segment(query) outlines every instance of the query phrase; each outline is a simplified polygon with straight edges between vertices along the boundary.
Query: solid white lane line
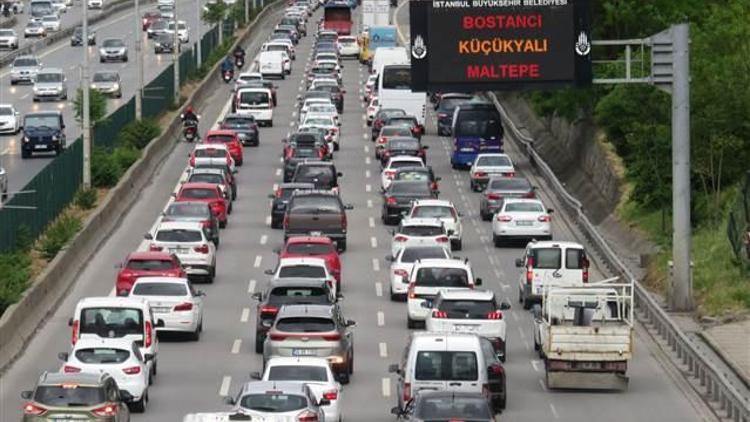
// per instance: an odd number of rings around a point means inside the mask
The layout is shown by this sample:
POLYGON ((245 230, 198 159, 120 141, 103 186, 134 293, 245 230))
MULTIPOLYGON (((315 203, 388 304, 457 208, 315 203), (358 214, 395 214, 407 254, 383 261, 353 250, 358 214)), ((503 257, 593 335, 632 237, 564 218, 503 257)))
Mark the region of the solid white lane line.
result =
POLYGON ((262 256, 261 255, 257 255, 255 258, 254 264, 254 268, 259 268, 261 264, 262 260, 262 256))
POLYGON ((248 293, 252 294, 253 293, 254 293, 256 285, 256 280, 254 279, 250 279, 248 285, 248 293))
POLYGON ((383 293, 383 287, 381 282, 376 282, 375 286, 376 292, 376 296, 381 297, 382 297, 383 293))
POLYGON ((369 136, 365 133, 362 134, 363 139, 365 139, 365 141, 368 137, 369 136))
POLYGON ((372 189, 370 184, 366 184, 365 187, 366 192, 371 192, 371 188, 372 189))
POLYGON ((542 390, 546 392, 547 390, 547 388, 544 381, 541 379, 539 379, 539 383, 541 386, 542 390))
POLYGON ((387 344, 384 342, 380 342, 379 345, 379 353, 381 358, 387 358, 387 344))
POLYGON ((364 151, 365 153, 369 153, 369 146, 365 145, 364 147, 364 151))
POLYGON ((373 271, 380 271, 380 267, 379 260, 375 258, 373 258, 372 261, 373 271))
POLYGON ((275 193, 278 189, 279 185, 276 183, 274 183, 272 187, 272 189, 275 193))
POLYGON ((266 219, 265 223, 267 226, 271 226, 270 225, 272 221, 272 217, 271 216, 267 216, 266 219))
POLYGON ((240 350, 242 342, 242 340, 240 339, 235 339, 232 346, 231 350, 231 354, 238 354, 240 350))
POLYGON ((370 178, 371 177, 371 173, 370 170, 366 170, 365 172, 365 176, 366 178, 370 178))
POLYGON ((390 379, 388 378, 382 378, 382 384, 381 388, 383 397, 390 397, 391 391, 390 393, 391 388, 390 383, 390 379))
POLYGON ((377 325, 381 327, 385 325, 384 314, 382 311, 378 311, 377 314, 377 325))
POLYGON ((276 171, 275 175, 277 176, 281 176, 282 172, 282 169, 281 168, 277 168, 276 171))
POLYGON ((231 376, 224 376, 222 380, 221 385, 219 391, 219 396, 223 397, 228 395, 230 386, 231 384, 231 376))
POLYGON ((549 406, 551 411, 553 415, 556 419, 559 419, 559 415, 553 403, 549 403, 549 406))
POLYGON ((266 234, 262 235, 260 239, 260 243, 261 245, 265 245, 267 243, 268 237, 269 236, 265 235, 266 234))
POLYGON ((373 208, 373 204, 372 200, 368 199, 367 202, 367 207, 369 208, 373 208))
POLYGON ((244 323, 248 322, 250 314, 250 309, 248 308, 243 308, 240 320, 243 324, 244 323))
POLYGON ((377 248, 377 241, 376 237, 371 237, 370 242, 373 249, 377 248))
POLYGON ((370 163, 371 165, 371 158, 368 156, 366 156, 365 159, 365 163, 369 165, 370 163))

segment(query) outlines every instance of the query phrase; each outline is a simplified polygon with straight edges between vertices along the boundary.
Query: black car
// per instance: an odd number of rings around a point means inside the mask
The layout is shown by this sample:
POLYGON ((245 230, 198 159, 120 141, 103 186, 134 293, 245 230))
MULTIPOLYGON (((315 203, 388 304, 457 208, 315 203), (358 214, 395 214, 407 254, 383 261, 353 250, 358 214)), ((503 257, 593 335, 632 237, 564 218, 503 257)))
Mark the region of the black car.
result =
POLYGON ((408 127, 412 133, 413 136, 421 140, 421 137, 424 132, 424 127, 418 122, 417 118, 411 115, 399 115, 395 116, 391 116, 385 119, 384 120, 384 126, 397 126, 408 127))
POLYGON ((344 101, 344 95, 346 91, 341 89, 338 85, 328 84, 324 85, 319 85, 315 87, 317 91, 323 91, 328 93, 337 110, 339 114, 343 113, 344 101))
POLYGON ((28 113, 24 116, 22 142, 21 148, 22 158, 30 158, 34 152, 54 152, 57 156, 63 151, 66 146, 65 125, 62 113, 58 111, 45 111, 41 112, 28 113))
POLYGON ((450 135, 454 110, 458 105, 472 100, 473 96, 468 94, 454 93, 446 93, 441 96, 439 101, 436 105, 437 123, 437 131, 439 136, 450 135))
POLYGON ((381 218, 384 224, 393 225, 399 222, 403 214, 407 212, 411 207, 412 201, 419 199, 428 199, 436 197, 436 193, 432 190, 429 182, 425 181, 414 181, 402 180, 392 182, 383 194, 383 202, 381 218))
POLYGON ((167 208, 162 214, 162 222, 175 221, 198 221, 203 223, 205 228, 207 237, 211 239, 217 247, 220 243, 220 235, 219 224, 217 216, 212 212, 209 204, 205 202, 186 201, 184 202, 173 202, 169 204, 167 208))
POLYGON ((400 116, 406 116, 406 112, 402 109, 392 108, 381 108, 375 116, 372 123, 371 140, 375 141, 380 134, 380 130, 385 126, 385 121, 391 117, 400 116))
POLYGON ((342 177, 342 173, 337 171, 334 163, 329 161, 316 161, 305 160, 297 165, 295 172, 292 178, 292 182, 303 183, 313 183, 318 190, 337 190, 339 186, 338 179, 342 177))
POLYGON ((388 162, 390 158, 398 156, 413 156, 421 158, 426 165, 426 150, 428 146, 422 146, 418 139, 410 137, 394 137, 388 138, 387 142, 380 156, 381 166, 385 166, 388 162))
POLYGON ((397 407, 391 408, 391 413, 397 416, 399 421, 412 421, 416 422, 433 421, 460 421, 483 422, 495 422, 494 413, 485 397, 479 393, 427 390, 420 390, 404 406, 404 410, 397 407))
MULTIPOLYGON (((175 38, 172 34, 168 34, 164 33, 156 36, 154 40, 154 53, 157 54, 170 53, 174 52, 175 44, 175 38)), ((177 45, 178 52, 181 46, 177 45)))
POLYGON ((321 148, 307 147, 298 147, 290 150, 289 155, 284 159, 283 174, 284 183, 291 182, 293 178, 297 167, 300 163, 311 160, 319 160, 323 153, 321 148))
POLYGON ((441 179, 440 177, 436 177, 431 167, 427 166, 422 167, 412 166, 407 167, 397 168, 392 180, 411 180, 428 181, 433 192, 437 195, 438 189, 438 183, 441 179))
POLYGON ((245 114, 227 114, 220 124, 220 128, 230 130, 236 133, 240 140, 243 146, 259 146, 259 134, 258 125, 253 116, 245 114))
POLYGON ((256 353, 262 353, 266 334, 272 325, 281 306, 297 304, 324 305, 333 305, 336 300, 326 279, 288 278, 275 279, 269 287, 263 292, 256 292, 251 296, 258 301, 256 312, 256 322, 255 349, 256 353))
POLYGON ((288 202, 293 192, 300 190, 310 190, 315 188, 315 185, 311 183, 282 183, 273 194, 269 194, 269 198, 272 198, 271 221, 271 228, 282 228, 282 223, 288 202))
MULTIPOLYGON (((71 46, 80 46, 84 44, 82 40, 83 36, 83 31, 81 26, 79 26, 74 29, 74 31, 70 41, 71 46)), ((96 33, 90 27, 88 30, 88 46, 96 45, 96 33)))

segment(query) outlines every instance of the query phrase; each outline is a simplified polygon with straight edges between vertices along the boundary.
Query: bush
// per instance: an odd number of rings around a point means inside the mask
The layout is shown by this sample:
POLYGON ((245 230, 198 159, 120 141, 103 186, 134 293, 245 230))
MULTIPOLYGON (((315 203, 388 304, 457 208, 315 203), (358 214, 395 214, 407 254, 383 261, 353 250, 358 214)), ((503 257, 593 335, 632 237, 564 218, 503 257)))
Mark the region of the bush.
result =
POLYGON ((116 162, 121 172, 124 173, 128 169, 140 158, 141 152, 137 149, 130 146, 118 146, 112 153, 113 160, 116 162))
MULTIPOLYGON (((92 123, 102 121, 105 117, 107 113, 107 99, 103 94, 98 91, 89 89, 89 115, 92 123)), ((79 87, 74 102, 74 111, 76 120, 80 122, 83 118, 83 96, 82 91, 79 87)))
POLYGON ((91 157, 91 171, 92 183, 94 187, 111 187, 116 184, 121 174, 121 168, 115 160, 114 155, 101 148, 94 148, 91 157))
POLYGON ((77 192, 74 198, 74 204, 81 209, 87 210, 92 209, 96 206, 97 200, 97 191, 93 188, 88 189, 82 189, 77 192))
POLYGON ((27 286, 30 275, 31 260, 28 254, 18 251, 16 252, 0 254, 0 316, 11 304, 16 303, 27 286))
POLYGON ((81 219, 67 212, 65 212, 48 226, 43 236, 40 240, 37 248, 44 258, 51 261, 57 254, 73 237, 81 227, 81 219))
POLYGON ((118 144, 121 146, 128 146, 139 150, 144 148, 150 141, 160 135, 161 129, 156 121, 149 119, 144 119, 146 120, 135 121, 125 126, 120 133, 118 137, 118 144))
POLYGON ((34 238, 33 237, 32 232, 28 225, 22 223, 17 229, 16 240, 15 247, 17 251, 22 252, 28 252, 33 245, 34 238))

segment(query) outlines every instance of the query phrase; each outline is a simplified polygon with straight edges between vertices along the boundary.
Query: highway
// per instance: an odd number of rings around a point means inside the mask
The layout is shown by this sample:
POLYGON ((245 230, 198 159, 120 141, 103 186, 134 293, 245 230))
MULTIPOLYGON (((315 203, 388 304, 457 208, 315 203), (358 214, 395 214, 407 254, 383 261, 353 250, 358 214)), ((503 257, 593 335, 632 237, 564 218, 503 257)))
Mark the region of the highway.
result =
MULTIPOLYGON (((255 304, 249 294, 265 287, 268 278, 262 272, 276 264, 274 249, 282 244, 283 233, 270 228, 270 206, 266 197, 281 180, 281 139, 293 130, 296 120, 295 96, 303 92, 302 71, 309 56, 312 36, 300 41, 292 75, 278 82, 279 105, 274 112, 274 127, 262 129, 260 147, 245 149, 245 165, 238 170, 239 193, 227 228, 222 233, 215 284, 197 286, 207 293, 203 334, 198 344, 164 337, 160 343, 159 374, 150 391, 151 401, 145 415, 133 415, 133 421, 180 421, 185 413, 226 409, 220 396, 236 393, 242 383, 249 380, 249 373, 261 369, 261 356, 254 353, 255 304)), ((508 406, 500 421, 576 421, 605 419, 613 421, 710 421, 698 399, 689 392, 681 376, 666 361, 656 345, 638 329, 635 355, 629 371, 631 382, 627 392, 549 392, 544 385, 544 368, 534 352, 529 333, 531 316, 517 305, 515 258, 521 255, 521 248, 494 249, 489 225, 478 217, 478 194, 469 190, 467 172, 451 170, 448 158, 449 140, 435 136, 435 116, 430 112, 424 144, 429 145, 428 162, 441 178, 440 197, 452 200, 464 215, 464 250, 455 254, 470 259, 476 274, 484 279, 484 286, 509 299, 514 308, 503 314, 508 323, 508 406)), ((346 61, 344 69, 345 101, 340 152, 334 158, 342 177, 342 200, 355 206, 348 214, 348 251, 342 255, 344 317, 355 320, 355 366, 353 378, 342 394, 345 419, 368 422, 393 419, 388 410, 396 404, 394 379, 387 372, 388 365, 399 361, 407 336, 405 304, 388 301, 388 265, 383 259, 390 247, 389 229, 380 223, 379 163, 374 159, 368 129, 365 125, 360 90, 366 78, 366 70, 354 61, 346 61)), ((191 145, 179 144, 119 226, 97 252, 66 299, 36 335, 26 352, 0 379, 0 421, 18 420, 22 403, 19 391, 32 388, 41 372, 60 368, 56 353, 67 350, 71 336, 67 322, 79 297, 110 294, 117 273, 113 266, 141 243, 142 236, 153 224, 183 172, 191 145)), ((210 107, 199 112, 203 115, 200 131, 206 132, 225 110, 231 89, 227 86, 213 93, 210 107)), ((531 172, 528 162, 506 142, 519 172, 533 181, 548 207, 557 208, 545 184, 531 172)), ((579 234, 561 209, 553 217, 553 230, 556 240, 577 239, 579 234)), ((278 13, 262 23, 269 29, 280 17, 278 13)), ((256 38, 247 48, 252 55, 262 41, 256 38)), ((591 280, 605 277, 595 267, 591 280)))
MULTIPOLYGON (((44 66, 62 68, 66 73, 69 96, 68 101, 33 103, 31 85, 19 84, 11 87, 9 77, 10 67, 3 68, 0 72, 0 103, 12 103, 21 113, 21 117, 29 112, 56 109, 63 110, 68 142, 72 143, 81 133, 80 126, 74 117, 73 106, 76 90, 81 82, 81 64, 83 60, 83 47, 71 47, 67 38, 36 53, 44 66)), ((108 111, 113 111, 130 100, 134 94, 137 83, 137 74, 135 66, 135 35, 136 27, 133 8, 111 16, 105 21, 93 26, 97 37, 97 45, 88 47, 90 63, 90 75, 99 70, 118 70, 122 79, 123 95, 120 99, 108 99, 108 111), (125 63, 116 62, 106 63, 99 63, 98 47, 106 38, 124 38, 128 47, 129 61, 125 63)), ((0 163, 9 174, 9 192, 16 191, 23 187, 45 166, 53 159, 53 154, 39 154, 30 159, 21 160, 20 135, 0 135, 0 163)), ((171 54, 155 55, 151 43, 147 38, 145 32, 139 32, 144 50, 144 85, 149 82, 171 63, 171 54)), ((201 36, 209 28, 202 22, 198 22, 195 10, 195 2, 201 0, 183 0, 177 4, 177 17, 181 20, 186 20, 190 29, 191 43, 197 38, 197 28, 201 29, 201 36)), ((72 19, 77 15, 80 22, 80 2, 76 2, 74 8, 63 15, 63 19, 72 19)), ((153 10, 155 5, 151 4, 146 7, 141 7, 141 15, 147 10, 153 10)))

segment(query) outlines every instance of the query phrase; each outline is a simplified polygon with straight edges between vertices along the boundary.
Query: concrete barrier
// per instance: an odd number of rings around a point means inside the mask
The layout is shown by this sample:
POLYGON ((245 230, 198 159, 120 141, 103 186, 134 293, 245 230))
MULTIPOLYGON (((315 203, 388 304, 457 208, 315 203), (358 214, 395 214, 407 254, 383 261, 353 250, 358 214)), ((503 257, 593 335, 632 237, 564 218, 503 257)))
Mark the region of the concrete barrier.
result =
MULTIPOLYGON (((38 329, 55 310, 99 247, 110 235, 139 196, 143 188, 152 181, 152 177, 177 144, 181 134, 181 121, 176 114, 162 134, 150 142, 142 152, 141 158, 135 162, 84 223, 83 228, 71 241, 49 264, 42 274, 36 277, 17 303, 9 307, 0 319, 0 376, 20 356, 38 329)), ((217 63, 194 91, 186 103, 200 108, 209 94, 225 83, 216 76, 221 63, 217 63)), ((266 7, 242 33, 236 43, 244 43, 255 35, 257 23, 266 16, 283 7, 284 3, 278 0, 266 7)))

